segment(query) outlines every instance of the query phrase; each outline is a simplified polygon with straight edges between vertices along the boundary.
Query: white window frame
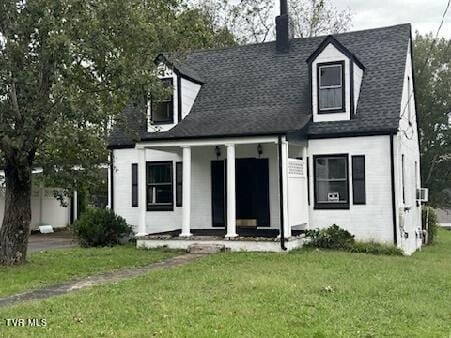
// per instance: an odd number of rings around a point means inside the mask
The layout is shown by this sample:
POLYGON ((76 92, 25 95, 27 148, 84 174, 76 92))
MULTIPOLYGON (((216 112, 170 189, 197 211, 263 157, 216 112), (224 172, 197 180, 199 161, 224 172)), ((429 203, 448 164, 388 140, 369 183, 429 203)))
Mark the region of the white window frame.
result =
POLYGON ((340 61, 336 63, 327 65, 319 65, 318 68, 318 111, 320 112, 343 109, 344 107, 344 103, 342 98, 342 102, 341 106, 335 107, 321 108, 320 105, 320 94, 322 89, 335 89, 339 88, 343 91, 343 65, 340 61), (322 86, 321 83, 321 70, 324 68, 331 68, 334 67, 339 67, 340 69, 340 85, 322 86))

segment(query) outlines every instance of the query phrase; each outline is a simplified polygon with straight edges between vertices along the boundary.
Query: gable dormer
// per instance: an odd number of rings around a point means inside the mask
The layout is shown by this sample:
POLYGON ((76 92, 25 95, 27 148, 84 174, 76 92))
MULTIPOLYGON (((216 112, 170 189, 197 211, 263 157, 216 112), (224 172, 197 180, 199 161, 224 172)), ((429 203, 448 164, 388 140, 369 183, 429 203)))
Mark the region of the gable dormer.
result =
POLYGON ((203 82, 197 74, 186 66, 176 65, 172 62, 164 55, 160 54, 155 60, 157 67, 158 76, 166 87, 171 88, 172 94, 165 97, 157 101, 152 102, 150 97, 147 103, 147 128, 148 132, 161 132, 170 130, 185 118, 190 112, 203 82))
POLYGON ((313 117, 313 122, 351 120, 356 111, 360 89, 364 71, 364 66, 351 52, 332 36, 329 36, 322 41, 318 48, 307 60, 309 67, 310 79, 311 109, 313 117))

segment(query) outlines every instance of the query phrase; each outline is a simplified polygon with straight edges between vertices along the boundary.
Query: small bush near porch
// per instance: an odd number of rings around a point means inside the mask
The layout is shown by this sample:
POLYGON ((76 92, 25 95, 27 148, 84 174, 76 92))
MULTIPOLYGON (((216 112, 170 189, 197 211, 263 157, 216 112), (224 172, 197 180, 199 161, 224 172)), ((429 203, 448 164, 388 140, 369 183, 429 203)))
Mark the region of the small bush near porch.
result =
POLYGON ((363 337, 397 336, 414 337, 448 337, 451 331, 451 233, 442 230, 438 232, 436 245, 428 247, 410 257, 398 256, 380 256, 325 250, 302 250, 287 254, 229 253, 208 256, 194 263, 173 269, 154 271, 145 276, 113 285, 99 287, 44 301, 36 302, 0 310, 0 318, 47 318, 47 328, 10 328, 0 321, 0 331, 9 336, 100 336, 123 337, 131 336, 196 337, 264 337, 311 336, 328 337, 332 336, 363 337))

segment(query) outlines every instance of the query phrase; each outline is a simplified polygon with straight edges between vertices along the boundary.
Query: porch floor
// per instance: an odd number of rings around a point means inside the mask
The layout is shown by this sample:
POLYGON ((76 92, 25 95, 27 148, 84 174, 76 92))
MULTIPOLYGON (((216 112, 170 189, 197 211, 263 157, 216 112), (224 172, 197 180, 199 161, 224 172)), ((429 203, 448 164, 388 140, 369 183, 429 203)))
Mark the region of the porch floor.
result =
MULTIPOLYGON (((238 237, 232 238, 225 238, 226 232, 224 229, 191 229, 192 237, 179 237, 181 231, 174 231, 148 235, 137 238, 137 248, 153 248, 166 247, 172 249, 181 249, 188 250, 190 246, 200 243, 205 244, 223 245, 226 250, 231 251, 270 252, 284 252, 281 247, 280 238, 278 238, 279 230, 275 229, 249 229, 237 228, 238 237)), ((291 237, 285 240, 285 244, 287 252, 303 246, 304 238, 302 231, 294 230, 291 237)))

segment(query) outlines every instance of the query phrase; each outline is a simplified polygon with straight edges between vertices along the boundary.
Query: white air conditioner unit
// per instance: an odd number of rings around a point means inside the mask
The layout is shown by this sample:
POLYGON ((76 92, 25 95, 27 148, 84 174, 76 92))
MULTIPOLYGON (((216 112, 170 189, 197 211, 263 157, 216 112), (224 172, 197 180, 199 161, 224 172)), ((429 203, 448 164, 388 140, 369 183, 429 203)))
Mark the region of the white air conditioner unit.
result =
POLYGON ((428 188, 419 188, 417 189, 416 198, 419 203, 420 202, 428 202, 428 188))

